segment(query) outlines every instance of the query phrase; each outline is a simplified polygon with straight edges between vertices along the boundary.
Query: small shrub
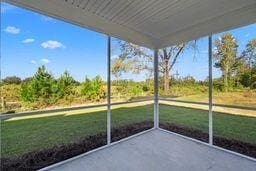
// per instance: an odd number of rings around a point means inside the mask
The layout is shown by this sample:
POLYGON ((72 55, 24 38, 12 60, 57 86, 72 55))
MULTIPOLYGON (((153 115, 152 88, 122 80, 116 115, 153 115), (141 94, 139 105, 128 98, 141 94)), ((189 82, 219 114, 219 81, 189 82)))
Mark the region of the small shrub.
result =
POLYGON ((81 88, 81 95, 82 95, 89 100, 95 102, 101 101, 105 99, 106 97, 106 93, 105 93, 103 81, 100 76, 95 76, 91 81, 90 79, 86 77, 84 82, 82 83, 81 88))

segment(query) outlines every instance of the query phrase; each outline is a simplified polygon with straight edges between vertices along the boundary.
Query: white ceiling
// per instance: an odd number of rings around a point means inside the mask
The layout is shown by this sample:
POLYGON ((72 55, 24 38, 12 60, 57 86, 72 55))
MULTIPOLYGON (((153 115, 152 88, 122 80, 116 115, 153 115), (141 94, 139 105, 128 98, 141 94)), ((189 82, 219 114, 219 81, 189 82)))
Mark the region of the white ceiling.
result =
POLYGON ((213 33, 221 32, 227 30, 256 22, 256 0, 4 0, 7 2, 22 7, 53 17, 115 37, 143 46, 150 48, 161 48, 182 42, 192 40, 213 33))

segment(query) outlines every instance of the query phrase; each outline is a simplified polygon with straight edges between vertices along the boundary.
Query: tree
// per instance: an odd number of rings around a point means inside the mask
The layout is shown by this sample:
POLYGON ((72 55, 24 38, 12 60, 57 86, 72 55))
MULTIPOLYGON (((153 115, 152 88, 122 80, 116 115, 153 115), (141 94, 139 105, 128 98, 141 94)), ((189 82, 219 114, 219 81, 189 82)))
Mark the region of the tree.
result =
POLYGON ((38 102, 42 104, 48 104, 52 103, 54 91, 54 85, 56 82, 51 74, 46 71, 45 66, 40 66, 30 82, 26 82, 22 83, 21 90, 21 97, 23 101, 28 102, 38 102))
POLYGON ((256 89, 256 65, 253 65, 252 69, 251 70, 251 87, 255 89, 256 89))
POLYGON ((253 75, 255 75, 253 68, 256 64, 256 39, 254 39, 250 40, 246 45, 246 49, 242 52, 242 57, 245 58, 248 68, 249 71, 247 72, 249 73, 248 75, 249 79, 248 77, 250 88, 251 88, 256 84, 253 79, 254 78, 253 75))
POLYGON ((31 84, 27 83, 29 82, 25 82, 21 84, 20 96, 22 101, 25 102, 33 102, 31 103, 35 102, 35 96, 31 87, 31 84))
MULTIPOLYGON (((123 41, 119 41, 118 43, 119 43, 121 54, 119 57, 123 63, 119 63, 119 65, 118 69, 119 69, 118 73, 124 72, 131 71, 134 73, 139 73, 144 70, 147 70, 151 75, 153 71, 152 62, 153 64, 153 54, 147 49, 134 44, 123 41), (120 67, 121 65, 126 66, 124 67, 120 67)), ((178 57, 183 53, 186 47, 194 47, 195 44, 191 42, 187 43, 181 43, 175 46, 173 46, 159 50, 159 71, 163 76, 164 84, 164 88, 165 94, 169 94, 169 82, 170 72, 171 70, 174 66, 177 61, 178 57)), ((116 65, 113 65, 112 68, 116 68, 116 65)))
POLYGON ((253 39, 249 41, 246 45, 246 49, 243 51, 242 56, 244 56, 246 60, 249 67, 252 68, 253 65, 256 65, 256 39, 253 39))
POLYGON ((9 76, 7 77, 3 79, 2 78, 2 83, 5 84, 20 84, 21 83, 21 79, 19 77, 15 76, 9 76))
POLYGON ((81 94, 87 98, 89 98, 92 93, 91 90, 91 80, 90 79, 86 77, 84 81, 82 82, 81 87, 81 94))
POLYGON ((111 72, 115 77, 118 80, 121 76, 122 72, 126 72, 129 71, 130 64, 128 63, 130 62, 125 62, 125 60, 123 58, 119 57, 117 58, 113 60, 112 59, 111 66, 111 72))
POLYGON ((230 33, 226 33, 221 36, 221 38, 215 40, 216 50, 214 54, 216 62, 215 63, 215 67, 220 69, 222 71, 222 75, 223 79, 224 87, 225 92, 227 92, 230 85, 229 80, 232 74, 237 67, 237 50, 238 46, 236 40, 230 33))
POLYGON ((182 43, 181 44, 167 48, 162 49, 159 54, 160 58, 159 65, 160 66, 159 71, 163 74, 164 82, 164 92, 166 96, 169 92, 170 78, 169 80, 171 70, 174 66, 177 60, 180 55, 184 50, 185 49, 185 45, 186 44, 182 43))
POLYGON ((49 103, 53 93, 53 89, 52 89, 53 84, 55 81, 51 74, 46 71, 45 66, 42 66, 38 68, 38 70, 34 76, 32 82, 32 90, 33 90, 35 95, 37 99, 44 103, 48 104, 49 103))
POLYGON ((74 87, 76 83, 76 82, 73 78, 69 73, 68 71, 64 71, 64 72, 57 81, 57 90, 56 95, 58 99, 65 97, 68 97, 76 92, 74 92, 74 87))
POLYGON ((84 82, 81 85, 81 94, 88 99, 92 101, 99 101, 105 98, 106 97, 106 93, 105 93, 103 85, 103 81, 100 76, 95 76, 91 81, 90 79, 86 77, 84 82))
POLYGON ((33 78, 34 77, 28 77, 24 79, 23 78, 22 83, 27 82, 31 82, 33 78))

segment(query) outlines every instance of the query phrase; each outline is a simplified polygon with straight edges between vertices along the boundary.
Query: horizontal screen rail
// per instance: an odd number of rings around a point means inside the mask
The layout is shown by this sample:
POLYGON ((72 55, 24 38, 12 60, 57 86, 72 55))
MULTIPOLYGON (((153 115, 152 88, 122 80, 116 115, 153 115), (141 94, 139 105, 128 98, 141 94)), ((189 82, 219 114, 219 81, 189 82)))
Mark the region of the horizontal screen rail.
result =
MULTIPOLYGON (((182 100, 178 100, 170 98, 159 98, 159 100, 166 101, 176 102, 185 103, 191 104, 204 105, 209 105, 209 103, 203 102, 188 101, 182 100)), ((219 104, 213 103, 213 106, 221 107, 232 108, 238 109, 251 110, 256 110, 256 107, 240 106, 229 105, 219 104)))
MULTIPOLYGON (((1 113, 0 115, 0 119, 7 119, 15 117, 26 116, 36 114, 46 114, 52 112, 60 112, 76 110, 83 109, 91 108, 102 107, 107 106, 107 103, 103 103, 101 104, 86 105, 80 106, 68 107, 52 109, 40 110, 24 112, 17 113, 5 114, 1 113)), ((111 106, 119 105, 124 104, 134 103, 141 102, 147 102, 152 101, 153 104, 153 99, 154 98, 150 99, 144 100, 146 99, 138 100, 127 101, 121 102, 117 102, 111 103, 111 106)))
MULTIPOLYGON (((89 108, 102 107, 107 106, 107 103, 102 103, 104 104, 83 105, 84 106, 67 107, 54 109, 40 110, 24 112, 19 113, 5 114, 0 114, 0 119, 8 119, 14 117, 26 116, 36 114, 46 114, 50 112, 58 112, 74 110, 85 109, 89 108)), ((204 102, 197 102, 191 101, 179 100, 168 98, 158 98, 160 99, 158 100, 175 102, 192 104, 203 105, 209 105, 208 103, 204 102)), ((217 104, 213 104, 213 106, 223 107, 230 108, 240 109, 249 110, 256 110, 256 107, 238 106, 231 105, 217 104)), ((153 104, 153 97, 152 99, 132 100, 133 101, 117 102, 111 103, 112 106, 124 104, 134 103, 139 102, 145 102, 152 101, 153 104)))

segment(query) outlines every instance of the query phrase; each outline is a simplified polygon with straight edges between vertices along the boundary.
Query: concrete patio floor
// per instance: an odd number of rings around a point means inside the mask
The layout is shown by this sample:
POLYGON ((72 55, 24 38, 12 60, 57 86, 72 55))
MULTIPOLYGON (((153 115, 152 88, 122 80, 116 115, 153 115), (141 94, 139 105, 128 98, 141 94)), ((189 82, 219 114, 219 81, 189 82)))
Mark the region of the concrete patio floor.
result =
POLYGON ((252 160, 203 144, 159 129, 155 129, 121 142, 106 148, 102 149, 67 162, 62 162, 62 164, 58 164, 50 168, 45 168, 46 170, 59 171, 71 171, 75 170, 92 171, 114 171, 118 170, 125 171, 131 170, 148 171, 162 171, 169 170, 186 171, 197 170, 195 171, 203 170, 226 171, 230 170, 235 171, 256 171, 256 162, 252 160))

